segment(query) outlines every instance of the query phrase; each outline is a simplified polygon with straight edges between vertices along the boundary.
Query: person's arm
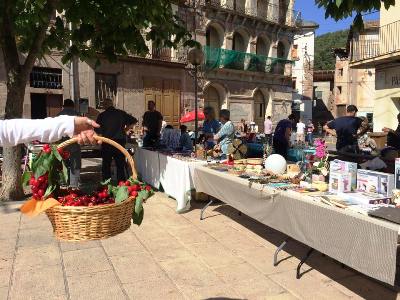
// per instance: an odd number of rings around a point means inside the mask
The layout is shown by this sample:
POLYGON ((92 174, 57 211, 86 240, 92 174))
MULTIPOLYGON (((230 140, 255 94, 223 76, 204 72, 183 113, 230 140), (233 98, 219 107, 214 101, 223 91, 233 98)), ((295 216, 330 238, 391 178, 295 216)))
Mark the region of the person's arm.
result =
POLYGON ((292 133, 292 129, 291 127, 287 127, 285 131, 285 137, 287 141, 290 141, 290 138, 292 133))
POLYGON ((160 134, 162 127, 162 125, 163 117, 161 113, 159 113, 158 128, 158 134, 160 134))
POLYGON ((34 120, 28 119, 20 119, 4 120, 0 121, 0 146, 15 146, 19 144, 29 142, 34 140, 38 140, 42 142, 54 142, 60 140, 62 137, 67 136, 71 137, 77 134, 78 141, 81 143, 96 143, 93 137, 94 133, 93 128, 100 126, 97 123, 85 117, 76 117, 63 115, 58 117, 34 120))
POLYGON ((332 121, 323 126, 323 128, 326 132, 327 133, 333 135, 331 136, 336 136, 336 131, 334 129, 335 124, 335 120, 332 121))

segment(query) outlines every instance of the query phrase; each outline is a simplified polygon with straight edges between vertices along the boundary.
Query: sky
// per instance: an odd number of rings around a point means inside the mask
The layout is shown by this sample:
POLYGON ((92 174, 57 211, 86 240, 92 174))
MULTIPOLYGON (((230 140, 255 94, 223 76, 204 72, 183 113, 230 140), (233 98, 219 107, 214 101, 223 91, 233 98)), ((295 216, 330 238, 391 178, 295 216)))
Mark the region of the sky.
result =
MULTIPOLYGON (((348 18, 344 20, 341 20, 337 22, 333 19, 329 18, 325 20, 325 11, 323 8, 319 8, 315 4, 314 0, 295 0, 295 9, 301 12, 303 19, 313 21, 318 23, 320 27, 317 31, 317 36, 328 32, 332 32, 340 30, 348 29, 352 23, 353 18, 348 18)), ((375 19, 379 19, 379 13, 375 13, 365 16, 365 20, 375 19)))

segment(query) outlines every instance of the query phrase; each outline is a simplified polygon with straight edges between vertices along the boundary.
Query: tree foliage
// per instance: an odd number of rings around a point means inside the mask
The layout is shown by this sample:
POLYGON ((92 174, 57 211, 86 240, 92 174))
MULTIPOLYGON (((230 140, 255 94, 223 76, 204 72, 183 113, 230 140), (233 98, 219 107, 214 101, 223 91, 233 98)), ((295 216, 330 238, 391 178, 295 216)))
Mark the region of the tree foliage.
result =
POLYGON ((350 17, 355 15, 354 22, 354 27, 358 28, 362 28, 363 24, 362 14, 370 12, 379 10, 382 8, 388 9, 390 6, 394 6, 396 0, 331 0, 315 0, 315 3, 320 7, 324 7, 326 11, 325 16, 326 18, 331 17, 337 21, 345 18, 350 17))
POLYGON ((335 58, 333 52, 333 48, 341 48, 346 47, 347 40, 349 31, 347 30, 338 31, 324 34, 319 36, 315 38, 315 51, 314 64, 315 70, 335 70, 335 58))

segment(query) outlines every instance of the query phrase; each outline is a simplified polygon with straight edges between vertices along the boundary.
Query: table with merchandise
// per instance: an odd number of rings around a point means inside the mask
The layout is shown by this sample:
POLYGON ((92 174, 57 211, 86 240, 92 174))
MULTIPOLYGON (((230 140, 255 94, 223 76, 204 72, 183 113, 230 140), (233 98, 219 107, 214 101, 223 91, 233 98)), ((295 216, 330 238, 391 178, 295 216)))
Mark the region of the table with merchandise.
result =
POLYGON ((137 171, 141 179, 157 189, 161 189, 162 188, 165 193, 177 201, 177 212, 180 213, 190 210, 191 195, 194 188, 193 177, 194 168, 197 166, 206 164, 205 161, 195 159, 189 156, 185 156, 181 154, 163 153, 159 151, 154 151, 142 148, 137 148, 135 152, 135 163, 137 171))
MULTIPOLYGON (((194 184, 196 191, 205 193, 220 200, 256 220, 270 227, 283 233, 290 239, 296 240, 310 247, 306 256, 300 261, 296 274, 299 279, 301 266, 311 254, 314 249, 366 275, 393 286, 398 285, 395 281, 396 273, 396 259, 399 242, 399 233, 400 225, 389 221, 369 216, 370 212, 380 208, 389 206, 387 194, 394 188, 389 181, 393 180, 393 175, 363 170, 355 170, 360 180, 354 183, 360 185, 357 192, 351 190, 353 178, 345 174, 354 174, 353 166, 337 160, 331 164, 331 181, 318 191, 317 187, 322 186, 319 182, 314 186, 305 187, 300 184, 298 178, 285 175, 278 176, 269 174, 255 163, 245 166, 240 162, 232 166, 221 164, 210 164, 196 167, 194 171, 194 184), (378 192, 379 188, 380 196, 374 198, 370 192, 378 192), (362 189, 373 189, 368 191, 362 189)), ((278 248, 274 257, 274 264, 277 265, 277 255, 289 240, 284 240, 278 248)), ((203 219, 204 208, 199 218, 203 219)))

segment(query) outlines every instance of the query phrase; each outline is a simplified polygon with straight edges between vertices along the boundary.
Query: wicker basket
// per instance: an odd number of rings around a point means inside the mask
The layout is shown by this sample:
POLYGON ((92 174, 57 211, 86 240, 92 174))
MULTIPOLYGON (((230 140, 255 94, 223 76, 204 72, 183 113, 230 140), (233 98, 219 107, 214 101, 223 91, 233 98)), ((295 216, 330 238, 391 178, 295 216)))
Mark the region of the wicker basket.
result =
MULTIPOLYGON (((131 197, 121 203, 88 207, 84 206, 79 207, 69 206, 55 206, 45 211, 53 227, 53 231, 58 239, 68 241, 76 241, 104 239, 116 235, 125 231, 130 227, 135 199, 131 197)), ((96 136, 96 139, 115 147, 123 153, 127 159, 131 169, 133 178, 137 177, 132 157, 129 154, 121 145, 107 138, 96 136)), ((60 144, 57 148, 62 148, 74 143, 76 143, 77 139, 70 139, 60 144)))

